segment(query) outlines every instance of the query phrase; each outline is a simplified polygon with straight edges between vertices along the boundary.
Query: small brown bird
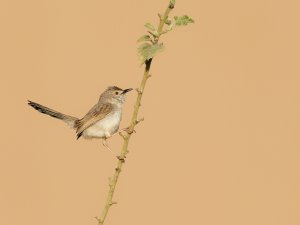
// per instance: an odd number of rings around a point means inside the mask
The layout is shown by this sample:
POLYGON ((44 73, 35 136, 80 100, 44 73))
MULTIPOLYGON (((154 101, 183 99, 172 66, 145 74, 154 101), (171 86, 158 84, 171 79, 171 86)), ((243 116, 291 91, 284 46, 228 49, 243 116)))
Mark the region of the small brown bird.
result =
POLYGON ((100 96, 98 103, 94 105, 82 119, 77 118, 72 116, 61 113, 39 104, 28 100, 28 104, 38 111, 40 112, 61 120, 68 124, 71 128, 75 129, 77 134, 77 139, 81 137, 88 139, 93 138, 98 138, 102 139, 102 144, 109 149, 106 143, 106 139, 112 136, 118 131, 119 127, 122 117, 122 108, 125 101, 125 94, 133 89, 132 88, 126 89, 122 89, 115 86, 111 86, 106 89, 100 96))

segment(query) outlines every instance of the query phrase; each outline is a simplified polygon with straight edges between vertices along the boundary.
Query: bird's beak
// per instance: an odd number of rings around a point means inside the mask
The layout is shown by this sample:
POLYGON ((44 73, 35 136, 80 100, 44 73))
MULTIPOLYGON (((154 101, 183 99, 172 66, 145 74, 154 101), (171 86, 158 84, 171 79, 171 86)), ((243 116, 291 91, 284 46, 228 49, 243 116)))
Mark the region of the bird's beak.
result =
POLYGON ((130 88, 128 89, 124 89, 122 92, 122 94, 124 94, 134 89, 130 88))

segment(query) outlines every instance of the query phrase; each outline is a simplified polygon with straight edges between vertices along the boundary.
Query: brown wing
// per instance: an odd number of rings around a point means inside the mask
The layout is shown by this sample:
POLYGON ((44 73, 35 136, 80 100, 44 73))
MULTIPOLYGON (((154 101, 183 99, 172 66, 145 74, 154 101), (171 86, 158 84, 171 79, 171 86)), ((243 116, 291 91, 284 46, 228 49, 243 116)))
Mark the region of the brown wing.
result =
POLYGON ((97 122, 102 119, 108 114, 110 113, 112 109, 112 105, 110 104, 103 104, 99 105, 97 104, 81 119, 76 121, 75 124, 75 128, 77 128, 76 133, 77 131, 77 139, 81 136, 84 130, 85 130, 97 122))

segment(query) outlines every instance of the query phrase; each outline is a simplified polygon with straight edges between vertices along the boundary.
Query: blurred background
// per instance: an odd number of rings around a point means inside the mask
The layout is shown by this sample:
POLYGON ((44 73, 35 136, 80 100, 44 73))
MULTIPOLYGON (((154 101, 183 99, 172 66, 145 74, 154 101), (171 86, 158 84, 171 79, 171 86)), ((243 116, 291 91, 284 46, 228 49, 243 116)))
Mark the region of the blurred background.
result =
MULTIPOLYGON (((107 225, 117 224, 230 225, 300 225, 300 164, 300 120, 299 116, 300 78, 299 60, 300 56, 299 1, 258 0, 248 1, 228 0, 200 1, 192 0, 178 1, 172 15, 189 15, 195 20, 196 24, 178 28, 163 37, 166 50, 154 59, 151 74, 143 99, 140 115, 146 120, 138 126, 129 146, 130 151, 120 178, 115 195, 118 204, 112 207, 106 220, 107 225)), ((107 86, 116 85, 122 88, 137 87, 142 77, 143 67, 139 67, 136 51, 136 41, 146 30, 143 26, 145 22, 158 23, 157 12, 163 13, 169 1, 153 0, 110 1, 94 0, 45 0, 11 1, 5 0, 0 2, 1 52, 0 82, 1 110, 0 172, 0 224, 5 225, 84 225, 96 225, 95 217, 101 213, 108 190, 108 179, 113 173, 117 161, 112 153, 103 147, 100 141, 76 140, 75 133, 60 121, 41 114, 27 106, 27 99, 32 100, 64 113, 81 117, 97 102, 99 95, 107 86)), ((126 127, 129 123, 136 95, 133 91, 128 96, 123 115, 122 127, 126 127)), ((120 151, 122 140, 116 135, 107 142, 115 154, 120 151)))

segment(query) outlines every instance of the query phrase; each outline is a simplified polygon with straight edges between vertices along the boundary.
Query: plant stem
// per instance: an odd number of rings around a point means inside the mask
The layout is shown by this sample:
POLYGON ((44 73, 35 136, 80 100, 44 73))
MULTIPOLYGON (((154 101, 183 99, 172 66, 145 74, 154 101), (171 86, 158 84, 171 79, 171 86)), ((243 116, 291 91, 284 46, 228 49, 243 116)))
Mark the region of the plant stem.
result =
MULTIPOLYGON (((138 120, 138 113, 141 106, 141 102, 145 87, 148 79, 149 79, 150 75, 149 73, 152 61, 152 58, 151 58, 145 62, 145 68, 143 78, 137 91, 138 95, 134 106, 134 110, 132 116, 131 122, 126 134, 125 135, 120 133, 124 140, 123 144, 117 165, 112 179, 109 180, 109 191, 107 197, 106 203, 104 207, 100 218, 96 217, 97 221, 98 221, 98 225, 103 225, 107 216, 109 210, 112 205, 117 203, 113 201, 113 197, 117 183, 122 167, 125 162, 126 155, 128 154, 128 147, 130 138, 134 131, 135 126, 144 119, 138 120)), ((163 27, 167 19, 170 12, 175 6, 170 2, 163 16, 160 20, 158 27, 158 33, 159 35, 155 41, 157 43, 162 33, 163 27)))

